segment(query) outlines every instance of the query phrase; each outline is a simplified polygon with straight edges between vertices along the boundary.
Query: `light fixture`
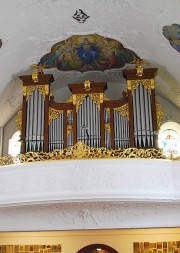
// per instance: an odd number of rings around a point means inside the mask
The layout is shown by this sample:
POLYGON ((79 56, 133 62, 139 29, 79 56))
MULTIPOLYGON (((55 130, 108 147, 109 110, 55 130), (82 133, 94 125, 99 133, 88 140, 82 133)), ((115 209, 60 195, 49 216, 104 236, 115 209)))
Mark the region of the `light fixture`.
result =
POLYGON ((97 251, 101 251, 101 248, 97 248, 97 251))

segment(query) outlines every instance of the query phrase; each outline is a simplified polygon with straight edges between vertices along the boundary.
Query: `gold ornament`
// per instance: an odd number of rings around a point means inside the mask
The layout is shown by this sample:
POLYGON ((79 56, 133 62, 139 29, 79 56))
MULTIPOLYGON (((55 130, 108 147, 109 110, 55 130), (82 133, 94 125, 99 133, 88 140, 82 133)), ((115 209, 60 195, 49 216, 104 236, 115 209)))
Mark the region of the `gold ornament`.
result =
POLYGON ((36 90, 37 86, 33 85, 31 86, 26 86, 26 101, 28 101, 30 95, 31 96, 32 95, 35 90, 36 90))
POLYGON ((114 110, 118 112, 121 116, 126 117, 129 121, 129 109, 128 104, 126 104, 120 107, 114 108, 114 110))
POLYGON ((84 89, 87 91, 91 90, 91 86, 90 88, 91 82, 88 80, 84 82, 84 89))
MULTIPOLYGON (((70 149, 58 150, 57 149, 53 151, 48 153, 46 152, 29 152, 25 154, 21 154, 14 157, 10 156, 0 157, 0 166, 13 164, 22 163, 42 161, 52 160, 77 159, 110 159, 115 158, 113 159, 122 158, 136 158, 159 159, 166 159, 162 149, 145 149, 131 148, 125 149, 111 150, 104 148, 100 148, 90 147, 85 144, 81 142, 79 142, 71 148, 70 149)), ((175 158, 179 160, 180 157, 175 158)))
POLYGON ((67 138, 72 131, 73 133, 73 125, 67 125, 67 138))
POLYGON ((157 121, 157 127, 159 131, 161 125, 163 121, 164 113, 162 112, 162 108, 158 100, 157 99, 156 97, 156 107, 157 121))
POLYGON ((33 72, 32 74, 32 78, 33 82, 38 82, 38 72, 33 72))
MULTIPOLYGON (((77 105, 76 106, 76 112, 77 112, 80 106, 83 102, 85 99, 87 95, 88 94, 76 94, 76 98, 77 99, 73 98, 73 104, 77 105)), ((75 95, 74 93, 73 95, 75 95)))
POLYGON ((140 80, 129 80, 127 81, 128 85, 128 90, 131 90, 133 95, 134 91, 135 90, 136 90, 139 85, 140 84, 141 84, 147 89, 150 94, 151 94, 151 89, 154 89, 154 79, 140 79, 142 80, 138 79, 140 80))
POLYGON ((105 123, 105 130, 109 133, 111 134, 111 130, 110 123, 105 123))
POLYGON ((58 118, 61 113, 63 113, 63 110, 57 110, 53 108, 50 107, 49 110, 49 124, 54 120, 58 118))
POLYGON ((17 120, 16 118, 16 123, 17 127, 19 130, 20 132, 22 129, 22 108, 19 108, 18 113, 17 120))

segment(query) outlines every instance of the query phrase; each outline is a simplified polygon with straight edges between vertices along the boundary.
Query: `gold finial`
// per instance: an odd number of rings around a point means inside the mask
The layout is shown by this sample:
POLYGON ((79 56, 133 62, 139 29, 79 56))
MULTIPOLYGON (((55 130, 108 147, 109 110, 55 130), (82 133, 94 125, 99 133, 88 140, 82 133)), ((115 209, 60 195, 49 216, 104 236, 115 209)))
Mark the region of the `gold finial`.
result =
POLYGON ((92 83, 88 80, 87 79, 84 83, 84 88, 87 92, 88 91, 92 88, 90 86, 91 84, 92 83))
POLYGON ((37 71, 39 74, 43 74, 43 70, 45 66, 46 65, 42 65, 41 63, 37 64, 32 64, 30 67, 33 69, 37 69, 37 71))
POLYGON ((136 75, 140 77, 143 76, 144 73, 143 72, 144 68, 143 68, 142 64, 147 64, 148 62, 144 60, 136 59, 133 63, 137 65, 135 65, 136 67, 137 72, 136 75))
POLYGON ((43 69, 45 66, 46 65, 38 64, 33 64, 32 63, 31 68, 34 69, 38 70, 32 73, 32 78, 33 82, 38 82, 38 76, 39 74, 43 74, 43 69))

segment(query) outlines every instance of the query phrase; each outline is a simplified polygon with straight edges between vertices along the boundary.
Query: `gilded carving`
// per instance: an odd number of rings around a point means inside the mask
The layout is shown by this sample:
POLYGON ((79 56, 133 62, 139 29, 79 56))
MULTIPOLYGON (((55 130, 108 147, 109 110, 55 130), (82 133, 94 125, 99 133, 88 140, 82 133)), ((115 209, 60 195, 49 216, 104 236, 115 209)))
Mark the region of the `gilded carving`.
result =
POLYGON ((48 95, 49 95, 49 85, 47 84, 45 85, 38 85, 37 88, 40 93, 43 97, 45 100, 45 96, 48 95))
POLYGON ((49 85, 47 84, 45 85, 37 85, 23 86, 23 96, 26 96, 26 101, 28 101, 29 97, 29 95, 30 97, 37 88, 39 92, 43 97, 45 100, 45 95, 49 95, 49 85))
POLYGON ((110 114, 110 108, 105 108, 106 112, 110 114))
POLYGON ((73 110, 67 110, 67 116, 69 116, 72 111, 73 110))
POLYGON ((159 131, 161 125, 163 121, 164 113, 162 112, 162 108, 158 100, 156 98, 156 107, 157 121, 157 126, 159 131))
POLYGON ((18 115, 16 121, 17 128, 21 131, 22 129, 22 108, 19 108, 18 113, 18 115))
POLYGON ((105 123, 105 130, 109 133, 111 134, 111 130, 110 123, 105 123))
POLYGON ((55 150, 51 152, 47 153, 48 152, 30 152, 23 154, 18 155, 15 157, 10 156, 0 157, 0 166, 21 163, 33 162, 40 161, 54 160, 75 159, 101 159, 106 158, 110 159, 115 158, 136 158, 159 159, 166 159, 166 158, 163 153, 163 149, 145 149, 131 148, 125 149, 111 150, 104 148, 100 148, 90 147, 85 144, 81 142, 79 142, 71 148, 69 149, 59 150, 55 150))
POLYGON ((91 82, 88 80, 84 82, 84 89, 87 91, 91 90, 91 86, 90 88, 91 82))
POLYGON ((72 103, 73 101, 73 95, 69 96, 71 97, 65 102, 68 103, 72 103))
POLYGON ((126 104, 120 107, 114 108, 114 110, 118 112, 120 115, 126 117, 129 121, 129 109, 128 104, 126 104))
MULTIPOLYGON (((76 97, 76 104, 75 102, 76 106, 76 112, 77 112, 80 106, 83 102, 85 99, 87 95, 88 94, 77 94, 76 97)), ((73 105, 74 103, 74 98, 73 100, 73 105)), ((73 95, 74 97, 74 94, 73 95)))
POLYGON ((49 110, 49 125, 54 119, 58 118, 61 113, 63 113, 63 110, 57 110, 53 108, 50 107, 49 110))
POLYGON ((78 95, 74 94, 73 93, 72 98, 73 105, 76 105, 77 101, 77 96, 78 95))
POLYGON ((89 94, 90 97, 97 106, 100 111, 100 102, 101 104, 100 99, 100 93, 92 93, 94 94, 89 94))
POLYGON ((26 86, 26 101, 28 101, 29 97, 30 96, 31 96, 37 87, 38 86, 33 85, 31 86, 26 86))
POLYGON ((23 86, 23 96, 26 96, 27 91, 27 87, 26 89, 27 86, 23 86))
POLYGON ((150 94, 151 94, 151 89, 154 89, 154 79, 143 79, 139 80, 129 80, 127 81, 128 85, 128 90, 131 90, 133 95, 134 91, 135 90, 136 90, 140 83, 147 89, 150 94))
POLYGON ((73 133, 73 125, 67 125, 67 138, 72 131, 73 133))
POLYGON ((33 72, 32 74, 32 78, 33 82, 38 82, 38 72, 33 72))

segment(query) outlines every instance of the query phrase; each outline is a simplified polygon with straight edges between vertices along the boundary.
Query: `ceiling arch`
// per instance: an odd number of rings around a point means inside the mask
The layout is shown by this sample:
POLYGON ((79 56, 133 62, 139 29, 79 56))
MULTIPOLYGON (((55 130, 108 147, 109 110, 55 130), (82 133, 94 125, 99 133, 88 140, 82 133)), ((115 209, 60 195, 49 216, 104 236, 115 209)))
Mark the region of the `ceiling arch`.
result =
MULTIPOLYGON (((157 94, 167 100, 177 108, 180 108, 180 77, 179 73, 180 59, 179 52, 170 45, 169 41, 163 34, 163 28, 175 24, 180 25, 180 16, 179 14, 180 4, 179 0, 170 1, 166 0, 151 1, 138 0, 101 0, 97 1, 77 0, 13 0, 2 0, 0 14, 0 38, 2 41, 2 46, 0 49, 0 67, 1 71, 0 80, 0 126, 2 126, 17 112, 18 108, 21 104, 22 98, 21 82, 18 77, 20 75, 30 74, 32 71, 30 67, 33 63, 38 63, 41 58, 50 51, 53 45, 61 41, 66 40, 72 36, 79 35, 97 34, 106 38, 110 38, 122 43, 123 46, 134 52, 140 57, 148 62, 147 67, 156 67, 159 69, 156 81, 156 86, 157 94), (79 9, 88 16, 83 23, 72 17, 76 14, 82 17, 82 13, 77 12, 79 9)), ((45 73, 52 73, 59 84, 59 88, 64 87, 66 82, 86 78, 86 74, 64 73, 55 70, 47 69, 45 73)), ((98 78, 109 80, 108 73, 100 74, 98 78)), ((125 82, 121 78, 113 81, 115 83, 125 82)), ((112 77, 115 72, 118 77, 119 70, 109 74, 112 77)), ((128 63, 123 68, 133 68, 128 63)))

